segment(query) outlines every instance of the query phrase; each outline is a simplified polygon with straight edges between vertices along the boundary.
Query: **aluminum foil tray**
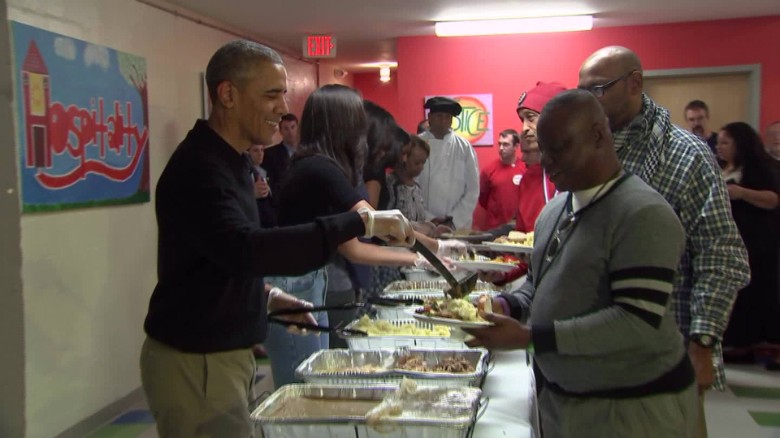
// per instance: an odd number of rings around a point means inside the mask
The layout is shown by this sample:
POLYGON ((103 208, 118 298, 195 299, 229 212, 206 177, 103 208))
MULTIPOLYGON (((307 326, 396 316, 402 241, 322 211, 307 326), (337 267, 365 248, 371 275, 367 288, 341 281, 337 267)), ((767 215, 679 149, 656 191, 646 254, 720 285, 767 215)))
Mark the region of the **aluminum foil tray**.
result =
POLYGON ((328 385, 371 385, 398 384, 404 378, 412 379, 420 386, 456 387, 469 386, 480 387, 487 370, 488 351, 483 349, 450 350, 411 348, 400 348, 371 351, 356 351, 344 349, 323 350, 316 352, 298 366, 295 373, 309 383, 328 385), (396 368, 395 365, 400 358, 409 355, 420 356, 428 365, 436 365, 447 359, 455 356, 463 358, 474 368, 474 372, 462 373, 411 371, 396 368))
POLYGON ((471 434, 480 404, 481 392, 478 388, 419 388, 413 397, 401 401, 402 413, 396 416, 385 416, 379 423, 369 424, 365 416, 353 415, 330 415, 319 418, 315 415, 303 416, 300 410, 284 416, 275 414, 287 403, 296 403, 292 406, 299 406, 295 399, 323 399, 332 404, 337 401, 375 401, 377 405, 386 397, 393 397, 397 390, 397 386, 353 387, 304 384, 284 385, 262 403, 251 415, 253 422, 260 427, 265 438, 319 437, 398 438, 465 438, 471 434))
MULTIPOLYGON (((444 279, 439 280, 432 280, 416 281, 400 280, 389 283, 383 290, 384 294, 390 294, 396 292, 435 292, 442 295, 444 289, 449 288, 449 284, 444 279)), ((478 280, 473 293, 481 293, 492 292, 499 293, 504 291, 505 287, 495 285, 491 283, 478 280)))
MULTIPOLYGON (((367 350, 390 349, 402 347, 414 347, 438 349, 455 349, 459 350, 469 348, 464 344, 465 337, 465 333, 460 330, 452 328, 449 336, 394 335, 370 336, 353 335, 340 333, 338 335, 345 339, 350 350, 367 350)), ((394 320, 382 320, 394 326, 401 326, 405 324, 410 324, 419 328, 431 330, 434 328, 434 324, 413 319, 396 319, 394 320)), ((355 329, 360 320, 355 320, 346 326, 347 329, 355 329)))

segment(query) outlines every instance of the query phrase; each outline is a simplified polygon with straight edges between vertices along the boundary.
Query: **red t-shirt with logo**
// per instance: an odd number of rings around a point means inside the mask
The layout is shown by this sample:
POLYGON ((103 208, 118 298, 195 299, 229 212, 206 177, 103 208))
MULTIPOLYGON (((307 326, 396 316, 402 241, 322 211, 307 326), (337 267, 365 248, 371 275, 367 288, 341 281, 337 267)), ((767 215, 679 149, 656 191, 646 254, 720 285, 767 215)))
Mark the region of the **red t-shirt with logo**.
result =
POLYGON ((507 165, 498 159, 484 167, 480 173, 480 187, 479 204, 486 210, 485 229, 491 229, 507 223, 515 216, 518 208, 518 190, 524 171, 524 165, 519 160, 513 165, 507 165))

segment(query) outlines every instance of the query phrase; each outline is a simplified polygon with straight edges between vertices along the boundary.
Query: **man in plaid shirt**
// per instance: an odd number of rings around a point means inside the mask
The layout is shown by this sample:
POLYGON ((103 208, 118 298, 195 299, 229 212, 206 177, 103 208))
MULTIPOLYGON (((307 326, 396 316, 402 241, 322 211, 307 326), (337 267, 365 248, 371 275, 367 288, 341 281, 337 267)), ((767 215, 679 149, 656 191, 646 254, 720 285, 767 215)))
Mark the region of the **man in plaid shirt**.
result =
MULTIPOLYGON (((613 46, 600 49, 587 58, 580 69, 578 87, 590 91, 599 99, 609 118, 617 153, 625 169, 637 175, 662 195, 677 213, 686 231, 686 248, 681 260, 673 296, 673 307, 681 331, 688 342, 688 351, 696 372, 700 393, 711 387, 721 390, 726 389, 720 342, 725 331, 736 295, 749 281, 749 269, 746 251, 731 215, 729 198, 718 168, 706 144, 696 136, 672 124, 667 110, 659 106, 643 93, 643 73, 639 57, 627 48, 613 46)), ((706 425, 702 422, 702 436, 706 436, 706 425)))

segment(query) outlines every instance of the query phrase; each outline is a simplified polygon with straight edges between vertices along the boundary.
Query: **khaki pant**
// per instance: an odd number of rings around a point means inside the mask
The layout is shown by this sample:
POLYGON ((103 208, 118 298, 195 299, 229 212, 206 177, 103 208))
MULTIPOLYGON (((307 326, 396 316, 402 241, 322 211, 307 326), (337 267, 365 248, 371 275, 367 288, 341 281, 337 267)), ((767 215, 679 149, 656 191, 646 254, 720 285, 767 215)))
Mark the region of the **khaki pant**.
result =
POLYGON ((705 413, 704 404, 705 406, 705 393, 701 393, 699 396, 699 420, 698 427, 696 433, 696 438, 707 438, 708 436, 705 413))
POLYGON ((148 337, 143 345, 140 359, 142 384, 151 411, 156 421, 159 438, 245 438, 253 436, 253 428, 249 416, 248 404, 251 397, 255 368, 255 361, 250 349, 207 354, 187 353, 179 351, 148 337))

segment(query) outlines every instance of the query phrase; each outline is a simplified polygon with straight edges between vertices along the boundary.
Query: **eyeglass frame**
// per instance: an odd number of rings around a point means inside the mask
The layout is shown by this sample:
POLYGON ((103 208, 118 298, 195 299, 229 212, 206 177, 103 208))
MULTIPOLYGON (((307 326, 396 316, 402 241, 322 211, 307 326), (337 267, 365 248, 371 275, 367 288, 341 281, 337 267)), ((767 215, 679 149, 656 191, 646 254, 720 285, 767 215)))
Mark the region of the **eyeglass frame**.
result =
POLYGON ((595 85, 588 87, 579 87, 579 88, 587 91, 597 97, 603 97, 608 89, 612 87, 617 83, 627 78, 634 73, 638 71, 637 68, 629 71, 617 78, 600 85, 595 85))

